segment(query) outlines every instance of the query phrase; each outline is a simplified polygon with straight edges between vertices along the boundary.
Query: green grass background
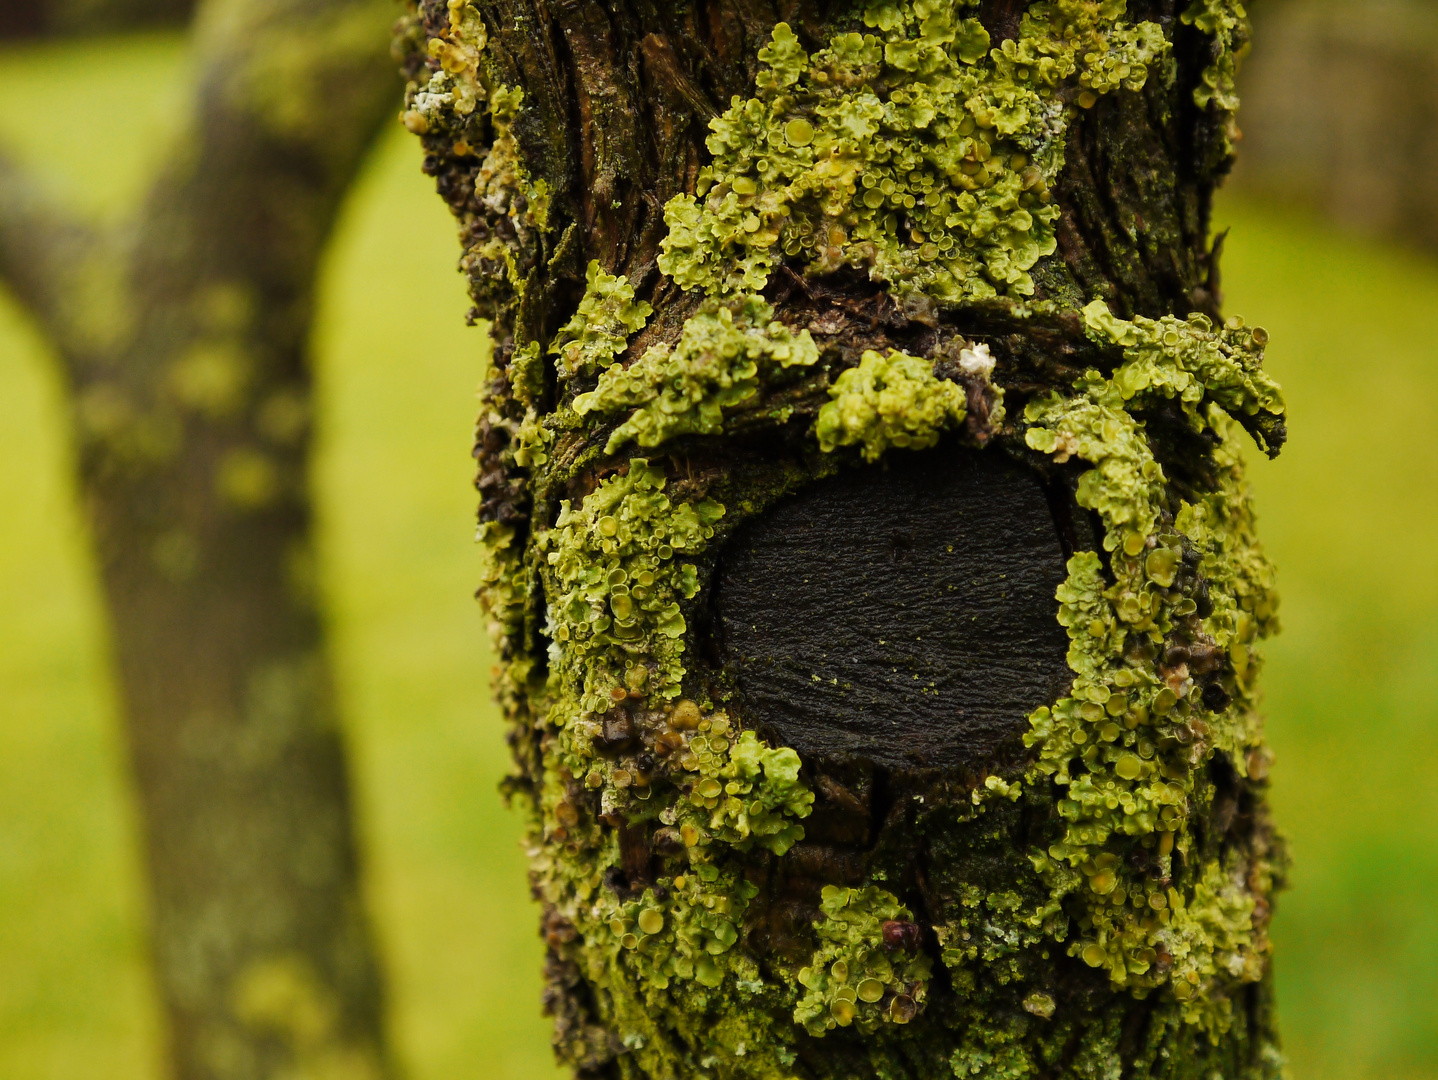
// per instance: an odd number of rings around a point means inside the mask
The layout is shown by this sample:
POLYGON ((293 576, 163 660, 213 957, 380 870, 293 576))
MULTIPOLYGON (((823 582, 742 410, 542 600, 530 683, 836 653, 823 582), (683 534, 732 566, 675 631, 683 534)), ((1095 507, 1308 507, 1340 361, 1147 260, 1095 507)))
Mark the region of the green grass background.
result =
MULTIPOLYGON (((1286 386, 1292 414, 1290 446, 1278 462, 1253 465, 1263 535, 1280 568, 1286 633, 1268 648, 1267 683, 1277 816, 1291 839, 1295 868, 1275 919, 1280 1005, 1295 1080, 1405 1080, 1438 1076, 1438 339, 1438 265, 1394 248, 1342 236, 1286 210, 1225 198, 1219 224, 1234 226, 1225 263, 1229 306, 1271 329, 1270 368, 1286 386)), ((343 691, 367 860, 369 899, 389 974, 392 1036, 412 1080, 531 1080, 555 1076, 538 1007, 540 953, 514 821, 494 791, 506 763, 499 722, 485 691, 488 665, 475 606, 469 436, 483 354, 479 331, 465 329, 453 226, 418 169, 418 148, 397 130, 381 141, 346 209, 324 271, 317 334, 321 451, 315 479, 330 622, 343 691)), ((13 304, 0 294, 0 1078, 15 1080, 159 1080, 162 1034, 147 972, 135 823, 106 655, 104 621, 70 476, 62 386, 47 346, 13 304)), ((88 214, 113 219, 137 198, 184 114, 185 54, 177 38, 142 38, 0 52, 0 144, 45 174, 88 214)))

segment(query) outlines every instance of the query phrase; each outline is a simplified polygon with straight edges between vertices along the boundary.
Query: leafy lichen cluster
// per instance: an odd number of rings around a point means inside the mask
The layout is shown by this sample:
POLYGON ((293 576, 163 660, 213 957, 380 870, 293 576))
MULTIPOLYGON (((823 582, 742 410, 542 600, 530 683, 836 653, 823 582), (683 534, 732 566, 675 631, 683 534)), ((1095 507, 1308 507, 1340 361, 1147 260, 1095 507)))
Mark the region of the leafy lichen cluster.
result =
POLYGON ((794 1019, 815 1036, 837 1027, 853 1026, 862 1033, 871 1034, 885 1024, 908 1024, 923 1005, 931 972, 929 958, 910 942, 885 940, 885 925, 912 926, 912 913, 891 894, 872 885, 861 889, 826 886, 821 893, 820 917, 815 926, 819 947, 796 977, 806 992, 794 1010, 794 1019))
POLYGON ((652 313, 652 307, 647 302, 636 302, 633 288, 627 280, 604 272, 596 262, 590 262, 586 276, 586 291, 570 320, 559 330, 550 346, 549 352, 556 356, 565 375, 590 374, 605 367, 627 347, 628 338, 642 328, 652 313))
MULTIPOLYGON (((576 508, 564 504, 553 529, 543 530, 539 545, 549 605, 546 635, 550 641, 551 676, 572 693, 574 705, 583 713, 601 712, 637 678, 648 696, 670 700, 678 695, 684 671, 680 661, 686 624, 679 601, 693 599, 700 589, 696 564, 690 560, 702 554, 725 508, 712 500, 674 505, 664 493, 667 479, 644 459, 635 458, 625 474, 605 481, 576 508)), ((560 729, 569 731, 574 718, 561 717, 560 729)))
MULTIPOLYGON (((623 473, 602 482, 577 508, 564 504, 552 529, 542 530, 536 544, 546 593, 550 650, 547 724, 557 735, 545 752, 546 785, 540 798, 544 835, 558 851, 536 861, 536 883, 550 910, 583 936, 595 979, 610 989, 616 1015, 645 1036, 634 1053, 672 1054, 668 1032, 695 1024, 693 994, 738 995, 784 1009, 789 993, 762 981, 754 960, 735 947, 753 889, 736 857, 755 848, 781 856, 801 837, 814 795, 800 777, 800 757, 790 748, 768 746, 720 711, 680 697, 687 624, 682 606, 700 591, 696 561, 703 556, 725 509, 711 499, 675 505, 664 492, 668 480, 645 460, 635 458, 623 473), (601 815, 652 824, 680 865, 637 899, 624 899, 601 883, 625 858, 613 834, 580 809, 585 799, 571 792, 595 792, 601 815)), ((757 1056, 766 1040, 757 1032, 747 1037, 757 1056)), ((700 1043, 715 1036, 693 1028, 700 1043)))
POLYGON ((820 356, 808 329, 797 334, 773 318, 773 308, 757 296, 745 295, 724 300, 710 299, 685 322, 678 345, 655 344, 628 367, 616 363, 601 375, 594 390, 576 397, 573 409, 582 416, 589 413, 604 415, 631 410, 629 417, 610 434, 604 451, 611 454, 631 440, 643 447, 654 447, 681 435, 715 435, 723 430, 723 410, 753 399, 762 386, 786 369, 812 367, 820 356))
POLYGON ((962 422, 966 414, 966 395, 962 386, 936 377, 933 362, 893 350, 887 357, 868 349, 856 367, 843 371, 828 392, 832 400, 821 408, 814 430, 821 449, 828 453, 841 446, 861 445, 864 460, 876 462, 889 447, 923 449, 935 445, 943 431, 962 422))
MULTIPOLYGON (((1026 761, 967 790, 957 825, 935 808, 923 828, 977 832, 1006 809, 1050 822, 1050 835, 1011 855, 1012 888, 964 884, 952 911, 928 912, 937 949, 924 951, 909 907, 878 884, 826 887, 798 959, 749 945, 763 874, 800 841, 816 795, 800 757, 747 727, 741 704, 695 675, 692 652, 719 549, 728 531, 772 502, 772 494, 712 495, 664 452, 724 437, 726 418, 785 380, 818 372, 821 402, 805 438, 824 468, 932 445, 964 424, 974 399, 934 357, 868 349, 846 369, 807 331, 787 326, 761 294, 782 262, 811 275, 860 269, 924 320, 983 300, 1029 298, 1036 266, 1056 250, 1054 197, 1070 122, 1101 97, 1170 77, 1169 42, 1158 24, 1126 21, 1124 0, 1055 0, 1028 5, 1013 39, 994 45, 972 0, 874 0, 811 55, 787 24, 774 28, 753 93, 713 120, 696 192, 670 201, 660 269, 679 286, 706 294, 675 336, 631 356, 653 313, 630 281, 591 262, 576 312, 549 340, 518 343, 504 377, 520 411, 487 415, 505 470, 573 492, 530 521, 494 519, 482 524, 484 600, 505 660, 500 691, 539 752, 532 788, 534 880, 551 944, 590 989, 595 1017, 624 1038, 622 1051, 569 1031, 566 1051, 577 1064, 622 1055, 624 1076, 794 1078, 800 1041, 864 1035, 868 1075, 911 1075, 896 1064, 944 978, 958 1000, 943 1066, 955 1077, 1040 1076, 1067 1053, 1074 1075, 1103 1075, 1124 1037, 1117 1012, 1081 1031, 1050 992, 1048 965, 1066 953, 1125 994, 1157 997, 1150 1046, 1136 1051, 1134 1076, 1158 1075, 1166 1023, 1196 1030, 1216 1046, 1229 1026, 1234 993, 1264 974, 1266 901, 1278 856, 1261 845, 1221 845, 1200 830, 1235 784, 1261 782, 1269 764, 1254 711, 1255 643, 1276 627, 1272 571, 1256 543, 1237 443, 1239 423, 1263 439, 1284 412, 1280 392, 1260 366, 1266 334, 1200 316, 1120 319, 1100 300, 1070 313, 1103 363, 1046 392, 1025 386, 1021 420, 1007 426, 989 346, 947 338, 963 375, 995 391, 995 452, 1044 455, 1057 469, 1083 462, 1073 500, 1098 518, 1098 543, 1073 555, 1055 609, 1070 638, 1071 691, 1029 717, 1026 761), (1157 414, 1177 415, 1211 467, 1203 482, 1168 475, 1154 425, 1157 414), (550 357, 558 401, 542 409, 550 357), (1011 990, 1016 1013, 987 1008, 1011 990), (633 445, 658 454, 621 461, 633 445)), ((450 0, 451 31, 430 48, 442 67, 410 101, 411 129, 460 131, 458 119, 486 107, 493 135, 474 190, 512 223, 470 255, 494 265, 501 305, 525 288, 524 232, 547 228, 547 191, 528 177, 511 132, 523 95, 485 81, 483 24, 465 0, 450 0)), ((1183 17, 1213 40, 1199 106, 1232 109, 1231 74, 1246 32, 1239 3, 1196 0, 1183 17)), ((1012 303, 1017 320, 1039 309, 1012 303)))
POLYGON ((1182 21, 1201 30, 1213 39, 1213 61, 1204 69, 1201 85, 1194 90, 1195 103, 1206 108, 1213 102, 1222 110, 1233 114, 1240 104, 1235 90, 1238 67, 1249 46, 1249 28, 1247 12, 1242 0, 1193 0, 1182 16, 1182 21))
POLYGON ((467 118, 490 99, 482 80, 480 66, 481 56, 488 42, 488 31, 477 9, 466 1, 448 4, 448 25, 443 35, 430 38, 427 47, 428 55, 438 62, 438 70, 433 73, 423 88, 415 88, 409 96, 409 107, 403 117, 406 127, 416 134, 428 134, 432 129, 448 127, 448 113, 459 119, 467 118))
POLYGON ((1199 853, 1188 823, 1194 809, 1212 796, 1206 772, 1216 757, 1241 778, 1267 771, 1265 753, 1253 714, 1251 644, 1274 628, 1273 572, 1255 541, 1230 411, 1283 413, 1278 389, 1260 368, 1262 331, 1227 330, 1219 335, 1205 318, 1123 321, 1096 303, 1086 311, 1092 336, 1125 347, 1124 360, 1109 379, 1092 370, 1067 394, 1057 392, 1028 404, 1026 443, 1040 452, 1093 465, 1079 479, 1075 500, 1103 520, 1105 559, 1096 552, 1076 553, 1058 593, 1060 622, 1068 629, 1074 683, 1069 696, 1034 713, 1026 741, 1037 753, 1033 774, 1059 786, 1063 837, 1033 857, 1037 873, 1081 910, 1070 951, 1120 984, 1143 988, 1168 984, 1189 1017, 1222 1032, 1228 1020, 1226 984, 1259 979, 1266 941, 1253 924, 1254 895, 1267 895, 1273 868, 1262 851, 1249 858, 1199 853), (1196 431, 1212 434, 1220 475, 1213 490, 1175 498, 1134 409, 1147 395, 1175 399, 1196 431), (1126 837, 1157 861, 1160 876, 1136 872, 1123 855, 1126 837), (1174 875, 1174 853, 1187 864, 1203 861, 1187 892, 1161 883, 1174 875), (1201 577, 1205 589, 1196 597, 1192 583, 1201 577))
POLYGON ((477 8, 466 0, 448 2, 448 23, 438 36, 429 38, 427 51, 436 67, 422 85, 412 83, 407 93, 407 107, 401 118, 411 133, 447 140, 453 152, 471 160, 476 151, 468 141, 482 132, 484 151, 469 181, 473 189, 473 204, 481 213, 467 213, 460 222, 466 250, 460 264, 469 277, 471 294, 478 305, 498 316, 512 317, 514 303, 532 279, 540 238, 549 227, 550 193, 546 179, 533 178, 513 127, 524 106, 524 89, 497 81, 484 63, 490 34, 477 8))
MULTIPOLYGON (((1112 377, 1125 402, 1139 409, 1159 398, 1176 399, 1195 431, 1202 432, 1208 424, 1198 408, 1206 399, 1217 404, 1233 417, 1283 417, 1284 407, 1278 384, 1262 369, 1262 354, 1269 337, 1261 327, 1246 329, 1241 319, 1217 329, 1207 315, 1193 315, 1185 320, 1170 315, 1156 320, 1137 315, 1131 322, 1114 318, 1103 301, 1095 301, 1083 310, 1087 330, 1098 340, 1124 347, 1123 362, 1112 377)), ((1271 449, 1260 433, 1260 449, 1271 449)))
POLYGON ((717 293, 761 289, 783 256, 803 258, 812 274, 858 266, 899 295, 921 294, 944 303, 1034 292, 1030 269, 1056 247, 1054 224, 1059 212, 1049 192, 1063 166, 1065 130, 1072 112, 1121 87, 1138 90, 1170 46, 1156 23, 1124 24, 1122 1, 1062 0, 1033 4, 1023 16, 1018 38, 991 49, 990 35, 976 17, 979 4, 957 0, 878 1, 865 7, 862 20, 871 32, 839 34, 810 58, 787 25, 781 23, 760 56, 770 66, 758 79, 755 93, 712 121, 708 147, 714 161, 700 173, 697 196, 679 195, 665 209, 669 232, 659 266, 681 286, 717 293))

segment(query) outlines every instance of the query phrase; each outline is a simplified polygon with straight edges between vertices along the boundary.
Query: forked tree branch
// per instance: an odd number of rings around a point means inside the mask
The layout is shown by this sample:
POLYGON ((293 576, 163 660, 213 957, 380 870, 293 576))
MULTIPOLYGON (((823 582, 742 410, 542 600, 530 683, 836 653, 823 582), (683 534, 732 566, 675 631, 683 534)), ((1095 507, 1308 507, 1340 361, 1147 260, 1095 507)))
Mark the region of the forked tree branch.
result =
POLYGON ((0 278, 58 346, 69 364, 73 336, 71 316, 77 299, 76 284, 86 263, 94 256, 102 240, 99 233, 66 211, 50 194, 38 177, 0 150, 0 278))

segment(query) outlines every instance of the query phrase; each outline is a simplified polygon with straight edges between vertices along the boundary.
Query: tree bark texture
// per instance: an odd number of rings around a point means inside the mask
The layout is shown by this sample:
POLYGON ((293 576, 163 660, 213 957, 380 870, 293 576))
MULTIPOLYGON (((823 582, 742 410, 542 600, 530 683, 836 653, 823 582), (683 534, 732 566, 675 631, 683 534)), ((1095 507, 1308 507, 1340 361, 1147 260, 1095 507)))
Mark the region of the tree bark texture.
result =
POLYGON ((381 121, 399 98, 386 34, 395 14, 383 0, 216 0, 203 6, 195 33, 197 79, 192 120, 134 222, 114 235, 92 235, 10 167, 0 173, 0 261, 8 282, 53 337, 69 374, 83 491, 105 591, 130 750, 142 807, 157 982, 169 1022, 171 1067, 180 1080, 313 1076, 371 1078, 386 1075, 380 976, 363 909, 344 753, 314 582, 308 475, 312 379, 307 352, 318 260, 340 201, 381 121))
POLYGON ((1272 1077, 1282 1069, 1270 1008, 1267 920, 1283 861, 1264 802, 1269 757, 1255 710, 1256 641, 1276 629, 1272 574, 1253 533, 1237 440, 1276 454, 1285 436, 1282 397, 1260 366, 1267 332, 1222 318, 1208 204, 1232 154, 1235 67, 1248 33, 1239 3, 1160 0, 782 0, 423 0, 402 35, 411 82, 405 118, 457 219, 475 314, 492 320, 496 360, 477 434, 484 584, 517 766, 510 788, 528 815, 558 1053, 583 1077, 1272 1077))

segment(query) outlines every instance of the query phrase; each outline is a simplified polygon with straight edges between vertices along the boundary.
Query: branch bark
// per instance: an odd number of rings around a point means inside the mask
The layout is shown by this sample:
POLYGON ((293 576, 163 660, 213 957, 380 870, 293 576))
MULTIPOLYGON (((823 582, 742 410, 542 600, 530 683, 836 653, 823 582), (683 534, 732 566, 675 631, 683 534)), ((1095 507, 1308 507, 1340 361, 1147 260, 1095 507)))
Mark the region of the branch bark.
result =
MULTIPOLYGON (((99 247, 100 237, 54 202, 39 184, 8 156, 0 152, 0 277, 45 329, 58 340, 74 319, 73 302, 78 268, 87 265, 99 247)), ((73 356, 73 349, 61 347, 62 356, 73 356)))

